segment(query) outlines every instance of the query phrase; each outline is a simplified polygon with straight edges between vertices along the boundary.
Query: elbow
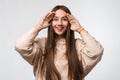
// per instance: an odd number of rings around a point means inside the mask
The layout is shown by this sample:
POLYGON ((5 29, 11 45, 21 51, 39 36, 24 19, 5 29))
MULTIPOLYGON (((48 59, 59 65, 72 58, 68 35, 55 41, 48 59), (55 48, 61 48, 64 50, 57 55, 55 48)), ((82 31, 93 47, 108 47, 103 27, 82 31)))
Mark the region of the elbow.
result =
POLYGON ((100 46, 97 51, 96 51, 98 55, 102 55, 104 51, 104 49, 100 44, 100 46))
POLYGON ((96 51, 95 51, 93 56, 91 58, 98 61, 96 62, 99 62, 102 58, 104 50, 104 48, 102 47, 98 48, 100 49, 96 49, 96 51))
POLYGON ((14 49, 19 52, 21 50, 21 46, 17 43, 16 42, 14 49))
POLYGON ((14 49, 19 52, 22 50, 23 50, 24 46, 23 45, 20 41, 17 41, 15 44, 14 49))
POLYGON ((91 50, 91 54, 89 56, 94 59, 102 56, 104 51, 104 48, 101 46, 93 50, 91 50))
POLYGON ((102 46, 101 48, 96 56, 97 56, 98 62, 102 59, 103 51, 104 53, 104 48, 102 46))
POLYGON ((32 51, 32 44, 31 43, 29 44, 24 44, 20 42, 17 42, 15 45, 15 50, 19 52, 32 51))
POLYGON ((97 48, 99 49, 95 49, 97 50, 93 53, 97 54, 93 56, 96 58, 100 57, 99 58, 98 60, 100 61, 102 57, 104 50, 104 48, 102 47, 97 48))

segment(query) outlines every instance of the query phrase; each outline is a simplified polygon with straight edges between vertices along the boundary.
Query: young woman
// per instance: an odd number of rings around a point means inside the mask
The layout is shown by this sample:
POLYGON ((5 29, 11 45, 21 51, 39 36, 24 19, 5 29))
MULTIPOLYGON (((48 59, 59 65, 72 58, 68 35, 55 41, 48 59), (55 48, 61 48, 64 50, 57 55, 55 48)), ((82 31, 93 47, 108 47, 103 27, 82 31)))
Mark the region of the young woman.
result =
POLYGON ((56 5, 52 10, 52 11, 45 15, 38 24, 29 31, 19 38, 17 42, 15 47, 16 49, 26 61, 33 65, 35 78, 37 80, 83 80, 85 77, 101 59, 102 55, 104 49, 103 48, 98 41, 95 40, 79 23, 76 19, 71 13, 70 11, 66 6, 62 5, 56 5), (48 34, 46 38, 37 38, 38 33, 44 28, 48 28, 48 34), (75 39, 74 34, 74 32, 78 32, 81 35, 82 39, 75 39))

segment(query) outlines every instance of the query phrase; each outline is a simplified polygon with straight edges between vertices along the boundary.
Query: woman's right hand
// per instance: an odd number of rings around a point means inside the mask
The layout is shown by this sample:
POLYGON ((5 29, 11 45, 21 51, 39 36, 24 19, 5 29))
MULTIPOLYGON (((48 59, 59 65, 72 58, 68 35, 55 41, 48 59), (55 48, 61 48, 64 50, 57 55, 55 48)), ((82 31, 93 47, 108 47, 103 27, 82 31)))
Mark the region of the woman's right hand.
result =
POLYGON ((55 12, 50 12, 46 14, 37 25, 36 28, 37 26, 38 30, 44 29, 45 28, 49 26, 50 24, 49 23, 52 18, 53 20, 53 18, 55 14, 55 12))

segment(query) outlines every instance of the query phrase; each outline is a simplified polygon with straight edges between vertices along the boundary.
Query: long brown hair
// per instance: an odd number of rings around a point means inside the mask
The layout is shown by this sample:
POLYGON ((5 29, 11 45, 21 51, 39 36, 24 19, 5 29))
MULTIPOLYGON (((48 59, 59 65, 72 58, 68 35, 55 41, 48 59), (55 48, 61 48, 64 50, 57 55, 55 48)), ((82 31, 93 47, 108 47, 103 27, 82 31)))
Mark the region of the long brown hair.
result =
MULTIPOLYGON (((66 31, 64 35, 66 42, 66 55, 68 62, 68 79, 71 80, 82 80, 83 70, 82 62, 80 61, 79 61, 77 53, 75 46, 75 40, 74 33, 71 29, 70 31, 70 25, 71 27, 70 22, 69 24, 66 31)), ((57 69, 56 68, 54 62, 55 48, 56 44, 55 39, 56 39, 56 35, 52 27, 50 25, 48 28, 48 35, 46 43, 45 50, 44 61, 41 68, 41 73, 46 75, 45 78, 47 80, 61 80, 61 76, 57 69), (44 72, 45 70, 45 74, 44 72)), ((55 6, 52 10, 53 11, 57 11, 55 10, 61 9, 65 11, 67 13, 71 14, 70 10, 65 6, 63 5, 57 5, 59 6, 55 6)))

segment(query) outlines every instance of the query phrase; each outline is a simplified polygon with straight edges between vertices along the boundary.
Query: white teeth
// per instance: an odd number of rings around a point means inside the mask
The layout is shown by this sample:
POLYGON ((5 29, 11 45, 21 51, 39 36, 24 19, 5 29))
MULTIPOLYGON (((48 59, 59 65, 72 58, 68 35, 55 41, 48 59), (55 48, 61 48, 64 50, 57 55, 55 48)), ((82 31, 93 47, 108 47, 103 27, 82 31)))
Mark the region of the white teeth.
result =
POLYGON ((55 27, 59 30, 62 30, 64 28, 60 27, 55 27))

